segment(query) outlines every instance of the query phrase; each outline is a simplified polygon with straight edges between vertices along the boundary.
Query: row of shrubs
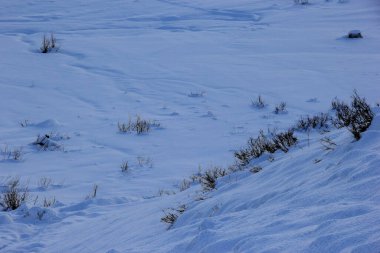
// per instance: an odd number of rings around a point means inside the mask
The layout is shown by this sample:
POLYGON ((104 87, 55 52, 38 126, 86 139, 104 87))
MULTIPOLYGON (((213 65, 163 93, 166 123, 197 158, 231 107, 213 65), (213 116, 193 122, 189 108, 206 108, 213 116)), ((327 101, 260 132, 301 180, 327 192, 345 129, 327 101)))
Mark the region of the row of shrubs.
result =
MULTIPOLYGON (((247 146, 235 152, 234 155, 238 163, 236 166, 230 166, 228 170, 219 167, 215 167, 204 172, 199 171, 190 178, 192 180, 183 180, 180 186, 181 191, 188 189, 194 183, 200 183, 204 191, 208 191, 215 189, 218 178, 223 177, 238 170, 241 170, 253 160, 258 158, 265 153, 272 154, 279 150, 286 153, 292 146, 296 145, 298 140, 294 133, 296 131, 308 131, 312 129, 327 129, 332 125, 338 128, 346 127, 353 135, 356 140, 360 139, 362 133, 368 129, 374 117, 374 114, 365 99, 360 97, 355 90, 350 105, 336 99, 332 101, 332 110, 336 112, 334 118, 325 112, 314 116, 303 116, 297 122, 294 127, 286 131, 278 133, 269 130, 267 135, 261 130, 256 138, 250 138, 247 143, 247 146)), ((179 213, 168 212, 161 220, 170 224, 170 226, 175 222, 178 217, 179 213)), ((250 171, 253 173, 261 172, 262 168, 258 166, 253 166, 250 171)), ((259 96, 258 101, 264 106, 263 99, 259 96)), ((327 141, 329 146, 337 144, 327 141)))
POLYGON ((284 152, 288 152, 289 148, 297 143, 297 139, 294 135, 294 130, 290 129, 284 132, 277 133, 274 131, 270 132, 266 136, 262 130, 261 130, 259 134, 256 138, 252 138, 252 137, 248 140, 247 147, 239 150, 234 153, 235 158, 238 160, 239 164, 243 166, 248 164, 253 159, 260 158, 258 157, 262 156, 265 152, 273 154, 278 150, 280 150, 284 152))

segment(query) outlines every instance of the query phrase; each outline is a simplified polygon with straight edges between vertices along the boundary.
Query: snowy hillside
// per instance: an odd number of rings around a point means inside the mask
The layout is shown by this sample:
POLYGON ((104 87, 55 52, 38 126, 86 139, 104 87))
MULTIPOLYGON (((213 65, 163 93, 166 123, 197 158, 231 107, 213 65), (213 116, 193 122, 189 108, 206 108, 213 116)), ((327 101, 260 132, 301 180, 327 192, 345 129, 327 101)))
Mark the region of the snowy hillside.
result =
POLYGON ((290 0, 61 0, 1 1, 0 16, 0 105, 3 109, 0 124, 0 191, 5 192, 18 177, 20 194, 27 187, 28 196, 18 209, 0 212, 0 252, 100 252, 104 253, 143 252, 380 252, 380 111, 376 103, 380 103, 380 3, 375 0, 310 0, 305 6, 290 0), (218 179, 214 189, 205 192, 200 183, 188 181, 191 176, 211 168, 235 166, 234 152, 245 146, 249 138, 269 129, 285 130, 293 126, 301 116, 324 112, 334 116, 330 103, 336 96, 348 102, 355 88, 372 107, 376 118, 358 142, 346 128, 314 129, 308 132, 295 131, 298 141, 287 153, 279 151, 271 155, 266 154, 242 169, 218 179), (43 35, 49 39, 52 33, 58 46, 46 54, 40 52, 43 35), (140 135, 127 127, 138 118, 145 120, 150 129, 140 135), (356 29, 362 31, 363 39, 347 39, 347 32, 356 29), (160 219, 170 213, 179 217, 171 226, 160 219), (274 114, 275 107, 286 102, 285 111, 274 114), (254 105, 259 95, 264 101, 263 108, 254 105))

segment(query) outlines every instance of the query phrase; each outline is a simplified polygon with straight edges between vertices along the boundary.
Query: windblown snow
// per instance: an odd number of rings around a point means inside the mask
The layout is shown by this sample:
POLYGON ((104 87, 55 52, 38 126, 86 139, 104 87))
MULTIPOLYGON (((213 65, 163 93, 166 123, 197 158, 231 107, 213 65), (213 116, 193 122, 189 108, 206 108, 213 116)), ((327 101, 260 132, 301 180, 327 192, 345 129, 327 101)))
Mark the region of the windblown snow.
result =
POLYGON ((51 0, 1 1, 0 16, 0 105, 2 109, 0 125, 0 189, 4 194, 10 181, 18 178, 20 187, 28 188, 28 198, 16 210, 0 211, 0 253, 39 252, 91 253, 190 252, 329 252, 380 253, 380 110, 376 104, 380 102, 380 3, 376 0, 309 0, 309 4, 297 4, 292 0, 51 0), (244 146, 249 138, 269 129, 283 130, 293 126, 302 115, 312 115, 322 112, 331 113, 331 101, 336 97, 348 102, 355 89, 372 107, 375 117, 370 127, 357 142, 346 128, 295 132, 299 142, 286 153, 267 154, 251 163, 263 169, 254 174, 248 167, 217 179, 215 190, 204 191, 199 183, 185 183, 193 175, 217 166, 227 168, 235 163, 234 152, 244 146), (149 121, 150 131, 139 135, 134 131, 120 132, 118 126, 138 118, 149 121), (50 38, 52 33, 58 46, 44 55, 40 50, 43 35, 50 38), (179 216, 171 226, 161 221, 163 215, 174 212, 179 216), (358 29, 364 38, 348 39, 347 33, 358 29), (266 105, 261 109, 251 106, 260 95, 266 105), (282 102, 286 102, 286 111, 276 114, 273 110, 282 102), (323 145, 323 140, 330 140, 330 149, 323 145), (128 167, 125 172, 119 167, 127 162, 128 167))

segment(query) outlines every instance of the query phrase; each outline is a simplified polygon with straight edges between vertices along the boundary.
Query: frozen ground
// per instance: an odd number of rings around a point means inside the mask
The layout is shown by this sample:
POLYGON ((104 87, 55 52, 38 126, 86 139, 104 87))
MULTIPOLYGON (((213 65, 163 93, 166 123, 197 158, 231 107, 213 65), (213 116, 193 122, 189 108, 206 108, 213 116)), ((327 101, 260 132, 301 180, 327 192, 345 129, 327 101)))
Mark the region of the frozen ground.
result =
POLYGON ((376 118, 370 129, 357 143, 346 130, 335 130, 327 134, 339 145, 334 151, 324 151, 320 143, 321 135, 316 131, 307 136, 300 134, 301 142, 287 154, 276 153, 274 162, 262 161, 263 170, 255 175, 246 170, 220 179, 214 192, 202 193, 198 184, 180 193, 178 187, 181 180, 198 171, 198 167, 227 166, 234 163, 233 151, 242 147, 250 136, 255 136, 260 129, 289 127, 301 115, 328 111, 332 99, 336 96, 347 100, 355 88, 374 106, 380 99, 380 3, 375 0, 310 0, 310 5, 296 5, 290 0, 112 0, 20 1, 2 1, 0 11, 0 105, 3 110, 0 125, 0 146, 12 149, 22 148, 22 161, 1 160, 0 165, 0 182, 3 186, 10 178, 18 176, 30 189, 30 201, 20 209, 10 212, 0 212, 0 252, 290 252, 380 252, 380 178, 380 117, 376 118), (116 124, 136 115, 158 121, 161 125, 145 135, 119 134, 116 124), (39 151, 32 145, 38 134, 54 133, 56 142, 64 148, 57 151, 39 151), (164 209, 177 207, 186 203, 187 209, 170 230, 160 220, 164 209), (40 54, 39 49, 43 34, 54 32, 60 46, 59 52, 40 54), (251 103, 261 93, 268 106, 262 110, 252 108, 251 103), (352 29, 361 29, 364 39, 349 40, 344 37, 352 29), (282 100, 287 103, 287 114, 275 115, 272 111, 282 100), (49 208, 41 208, 43 197, 57 199, 56 205, 49 208), (95 184, 99 186, 97 198, 84 200, 95 184), (123 174, 119 168, 123 161, 129 161, 130 170, 123 174), (53 182, 46 189, 38 182, 45 176, 53 182), (44 210, 42 220, 36 216, 44 210), (27 120, 27 127, 19 126, 27 120))

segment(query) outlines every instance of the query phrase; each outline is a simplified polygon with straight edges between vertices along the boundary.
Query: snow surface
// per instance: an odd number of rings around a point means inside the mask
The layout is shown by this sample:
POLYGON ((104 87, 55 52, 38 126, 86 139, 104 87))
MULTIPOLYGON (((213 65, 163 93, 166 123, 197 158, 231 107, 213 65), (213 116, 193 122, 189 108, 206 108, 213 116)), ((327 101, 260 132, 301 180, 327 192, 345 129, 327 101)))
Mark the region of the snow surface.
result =
POLYGON ((70 0, 62 1, 1 1, 0 16, 0 105, 3 110, 0 125, 0 146, 12 149, 22 148, 22 161, 3 159, 0 163, 0 182, 3 186, 11 178, 19 176, 30 191, 30 201, 15 211, 0 213, 0 252, 269 252, 379 252, 380 248, 380 116, 376 117, 371 127, 357 143, 345 129, 322 134, 313 130, 310 135, 299 133, 300 143, 287 154, 276 153, 272 162, 262 159, 259 164, 264 169, 255 175, 247 170, 228 175, 218 181, 216 190, 204 194, 198 184, 179 192, 180 181, 198 171, 198 167, 227 166, 234 163, 233 152, 243 146, 250 136, 256 136, 260 129, 289 127, 302 115, 328 111, 332 99, 337 96, 347 101, 355 88, 373 106, 380 98, 380 3, 375 0, 310 0, 308 5, 295 5, 292 0, 70 0), (161 126, 144 135, 118 133, 117 125, 136 115, 159 122, 161 126), (188 207, 170 229, 160 220, 167 208, 176 208, 184 203, 188 207), (60 47, 58 51, 42 55, 39 50, 43 34, 53 32, 60 47), (43 151, 32 145, 39 135, 51 134, 53 143, 60 149, 43 151), (332 151, 325 151, 319 141, 327 135, 339 145, 332 151), (353 29, 361 29, 363 40, 347 40, 346 33, 353 29), (268 105, 262 110, 252 108, 251 103, 260 94, 268 105), (273 114, 274 107, 282 101, 287 102, 287 114, 273 114), (41 207, 44 197, 57 200, 53 207, 41 207), (127 160, 131 169, 123 174, 119 166, 127 160), (96 183, 98 190, 96 198, 86 199, 96 183), (41 187, 40 178, 48 178, 53 181, 46 187, 41 187))

